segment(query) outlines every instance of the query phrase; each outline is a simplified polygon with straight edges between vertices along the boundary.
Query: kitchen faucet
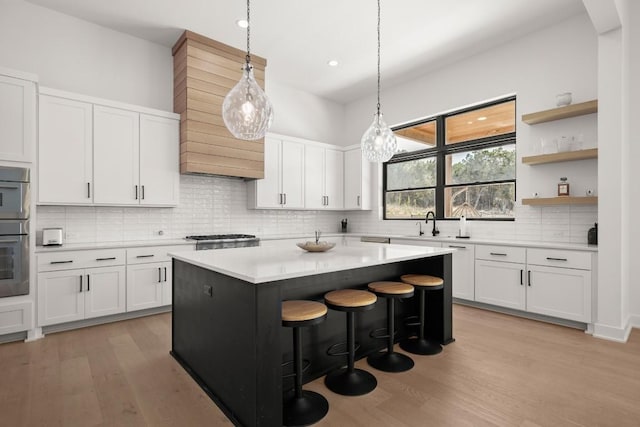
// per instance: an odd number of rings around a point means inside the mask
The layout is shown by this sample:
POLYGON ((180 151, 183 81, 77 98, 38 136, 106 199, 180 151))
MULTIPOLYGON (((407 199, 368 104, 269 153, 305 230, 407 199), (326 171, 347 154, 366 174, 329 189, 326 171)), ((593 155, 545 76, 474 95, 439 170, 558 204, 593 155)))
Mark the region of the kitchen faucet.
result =
POLYGON ((429 216, 431 214, 433 218, 433 227, 432 234, 434 237, 439 234, 439 230, 436 227, 436 217, 434 212, 432 211, 428 211, 426 215, 425 222, 425 224, 428 224, 429 216))
POLYGON ((423 236, 424 234, 424 232, 422 230, 421 222, 418 222, 415 224, 419 225, 419 236, 423 236))

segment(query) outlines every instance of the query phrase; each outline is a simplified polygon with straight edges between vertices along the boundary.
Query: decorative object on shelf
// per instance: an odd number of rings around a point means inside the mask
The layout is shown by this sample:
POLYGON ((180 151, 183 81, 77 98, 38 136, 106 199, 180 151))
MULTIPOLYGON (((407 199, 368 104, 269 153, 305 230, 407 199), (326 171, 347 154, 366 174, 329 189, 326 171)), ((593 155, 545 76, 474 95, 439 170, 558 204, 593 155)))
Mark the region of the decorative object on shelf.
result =
POLYGON ((559 107, 570 105, 572 101, 572 93, 570 92, 565 92, 567 93, 563 93, 556 95, 556 105, 559 107))
POLYGON ((242 68, 242 76, 240 80, 225 97, 222 107, 222 114, 225 125, 234 137, 245 140, 255 140, 263 138, 272 123, 273 117, 273 111, 271 103, 266 95, 256 82, 251 64, 250 45, 250 0, 247 0, 247 47, 246 62, 242 68))
POLYGON ((570 194, 570 186, 568 182, 567 181, 567 177, 561 177, 560 179, 560 183, 558 183, 558 196, 569 196, 570 194))
POLYGON ((591 197, 594 196, 594 191, 591 189, 586 189, 585 194, 587 197, 591 197))
POLYGON ((533 192, 532 195, 533 198, 537 198, 539 197, 539 193, 537 192, 533 192))
POLYGON ((557 146, 558 152, 565 152, 570 151, 571 147, 571 142, 573 138, 573 137, 572 137, 563 136, 559 137, 557 146))
POLYGON ((346 218, 342 220, 341 221, 341 232, 346 233, 347 231, 347 220, 346 218))
POLYGON ((377 109, 373 122, 363 135, 361 141, 362 151, 366 159, 372 162, 386 162, 393 156, 397 148, 397 142, 395 136, 383 119, 381 111, 380 98, 380 0, 378 0, 377 31, 377 109))
POLYGON ((596 222, 593 227, 588 230, 588 244, 597 245, 598 243, 598 236, 597 238, 598 232, 598 225, 596 222))

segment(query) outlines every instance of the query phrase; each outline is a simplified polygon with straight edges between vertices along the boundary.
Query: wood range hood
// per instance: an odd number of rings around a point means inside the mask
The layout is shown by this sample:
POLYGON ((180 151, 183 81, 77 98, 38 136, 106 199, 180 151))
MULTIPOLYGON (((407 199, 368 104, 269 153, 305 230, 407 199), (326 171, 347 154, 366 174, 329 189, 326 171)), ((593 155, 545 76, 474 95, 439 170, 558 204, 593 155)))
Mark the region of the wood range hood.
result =
MULTIPOLYGON (((217 175, 256 179, 264 178, 264 139, 249 141, 237 139, 225 127, 222 116, 222 104, 225 96, 240 80, 242 73, 241 68, 245 61, 246 52, 221 43, 190 31, 185 31, 175 44, 172 50, 174 61, 174 112, 181 114, 180 131, 180 173, 185 174, 196 174, 217 175)), ((251 61, 258 84, 264 89, 264 83, 266 60, 252 54, 251 61)))

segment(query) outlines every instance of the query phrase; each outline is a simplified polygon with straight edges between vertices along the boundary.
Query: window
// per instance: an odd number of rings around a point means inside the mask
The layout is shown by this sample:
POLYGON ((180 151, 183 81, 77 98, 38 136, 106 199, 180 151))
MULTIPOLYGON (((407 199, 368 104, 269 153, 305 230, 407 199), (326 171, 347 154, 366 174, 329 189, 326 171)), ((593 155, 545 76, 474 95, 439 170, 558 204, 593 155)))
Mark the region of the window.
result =
POLYGON ((515 97, 468 109, 445 114, 395 129, 399 150, 390 161, 384 164, 384 219, 407 219, 424 218, 428 211, 435 211, 437 218, 458 218, 463 215, 470 219, 514 219, 513 209, 515 200, 516 166, 515 97))

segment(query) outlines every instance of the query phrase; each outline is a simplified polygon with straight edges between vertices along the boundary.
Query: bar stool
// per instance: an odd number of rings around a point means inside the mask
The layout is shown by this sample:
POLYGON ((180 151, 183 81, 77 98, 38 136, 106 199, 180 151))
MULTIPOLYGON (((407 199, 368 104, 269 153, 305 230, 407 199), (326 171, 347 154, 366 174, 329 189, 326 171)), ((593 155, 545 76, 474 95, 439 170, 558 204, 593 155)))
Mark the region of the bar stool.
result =
POLYGON ((419 295, 419 333, 417 337, 408 339, 400 343, 400 347, 404 350, 412 354, 429 355, 434 355, 441 352, 442 348, 439 343, 429 340, 425 336, 425 327, 426 321, 425 317, 426 299, 426 293, 443 289, 443 279, 438 277, 420 274, 409 274, 401 276, 402 281, 414 286, 416 291, 419 295))
POLYGON ((286 327, 293 327, 293 333, 294 371, 295 381, 294 394, 290 398, 286 398, 283 407, 283 426, 303 426, 315 423, 322 419, 328 413, 328 402, 321 394, 311 391, 302 389, 302 367, 303 363, 302 354, 301 327, 317 325, 325 320, 327 315, 327 307, 319 302, 300 300, 292 300, 282 302, 282 325, 286 327))
POLYGON ((332 347, 326 352, 331 355, 348 355, 347 367, 339 369, 328 374, 325 378, 325 385, 332 391, 338 394, 350 396, 357 396, 369 393, 377 387, 377 380, 370 372, 354 368, 355 354, 355 313, 373 309, 377 298, 374 294, 364 290, 344 289, 328 292, 325 296, 325 302, 328 307, 334 310, 346 312, 347 322, 347 352, 338 354, 330 352, 337 344, 332 347))
MULTIPOLYGON (((383 336, 376 336, 379 338, 388 338, 387 348, 387 352, 380 352, 370 355, 367 360, 371 366, 382 371, 389 372, 403 372, 413 368, 414 364, 413 360, 406 355, 394 352, 395 320, 395 312, 394 308, 396 299, 411 298, 414 294, 414 288, 412 285, 400 282, 381 281, 383 282, 370 282, 367 288, 377 296, 387 300, 387 334, 383 336)), ((373 332, 372 336, 376 337, 373 332)))

